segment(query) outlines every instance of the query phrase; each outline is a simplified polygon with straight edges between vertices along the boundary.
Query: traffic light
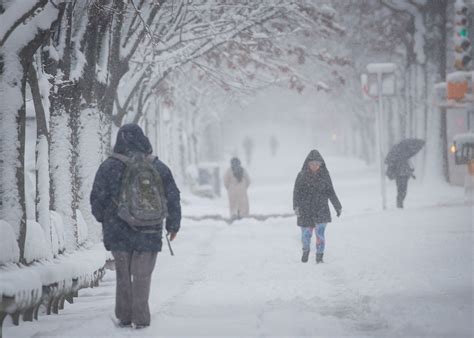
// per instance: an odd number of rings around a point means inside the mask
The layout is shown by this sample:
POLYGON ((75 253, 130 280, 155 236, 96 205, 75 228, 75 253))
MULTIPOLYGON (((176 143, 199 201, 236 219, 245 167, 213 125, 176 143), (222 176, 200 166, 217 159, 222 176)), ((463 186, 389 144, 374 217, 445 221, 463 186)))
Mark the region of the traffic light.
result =
POLYGON ((456 0, 455 5, 455 34, 454 38, 455 52, 455 68, 458 70, 467 70, 468 67, 472 60, 470 53, 471 48, 471 44, 469 40, 468 23, 468 8, 464 0, 456 0))

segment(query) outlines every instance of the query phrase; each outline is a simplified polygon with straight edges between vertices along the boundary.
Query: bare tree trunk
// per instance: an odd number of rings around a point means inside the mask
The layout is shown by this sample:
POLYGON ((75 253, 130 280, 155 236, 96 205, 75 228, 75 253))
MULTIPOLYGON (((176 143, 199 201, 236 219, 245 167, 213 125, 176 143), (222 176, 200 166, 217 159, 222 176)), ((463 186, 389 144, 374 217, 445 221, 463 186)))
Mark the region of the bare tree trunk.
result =
POLYGON ((110 115, 103 112, 99 112, 100 116, 100 133, 99 137, 100 141, 100 145, 101 159, 104 160, 107 155, 111 153, 111 149, 112 127, 112 119, 110 115))
POLYGON ((69 133, 71 149, 70 150, 70 154, 69 172, 71 179, 71 193, 72 197, 70 206, 74 223, 73 226, 73 233, 77 245, 78 242, 78 225, 77 212, 81 198, 81 187, 82 183, 79 166, 80 146, 81 123, 80 116, 81 112, 79 106, 79 101, 75 100, 77 104, 68 105, 67 109, 69 116, 68 127, 70 131, 69 133))
POLYGON ((178 122, 177 128, 177 132, 179 136, 179 147, 178 145, 179 153, 179 157, 180 161, 179 162, 180 164, 182 177, 185 178, 186 176, 186 166, 187 162, 186 157, 187 151, 186 147, 184 122, 183 121, 181 117, 178 122))
POLYGON ((44 108, 38 83, 37 73, 34 65, 30 65, 28 73, 28 82, 31 89, 36 115, 37 136, 36 143, 35 159, 36 167, 36 196, 35 200, 36 206, 36 220, 42 227, 49 248, 53 248, 51 244, 52 240, 51 226, 49 209, 50 205, 49 199, 50 193, 49 152, 49 145, 50 143, 46 115, 44 108))
POLYGON ((56 86, 56 93, 52 95, 51 99, 50 134, 51 138, 50 143, 50 162, 52 199, 51 204, 52 209, 62 214, 65 227, 65 242, 67 250, 75 250, 77 243, 77 229, 72 208, 73 202, 72 188, 71 161, 72 151, 67 102, 73 97, 73 88, 72 84, 67 82, 56 86))
POLYGON ((450 177, 449 170, 448 148, 447 131, 447 112, 445 108, 440 109, 440 119, 441 125, 439 133, 441 140, 442 147, 441 152, 442 160, 443 158, 442 165, 442 171, 446 182, 449 182, 450 177))
MULTIPOLYGON (((44 36, 44 32, 40 30, 28 31, 32 36, 22 41, 18 41, 10 45, 12 34, 20 32, 20 36, 12 37, 23 39, 22 32, 27 19, 34 20, 34 16, 41 13, 48 2, 43 0, 38 2, 24 13, 15 13, 20 15, 11 24, 4 33, 0 42, 0 102, 10 104, 3 104, 0 108, 0 218, 5 220, 12 226, 17 238, 20 251, 20 262, 25 263, 26 217, 25 192, 25 162, 24 158, 25 144, 25 134, 26 112, 25 108, 26 66, 35 51, 39 46, 44 36)), ((4 10, 3 2, 0 9, 4 10)))
POLYGON ((50 81, 52 89, 50 93, 49 156, 50 188, 50 209, 58 212, 63 216, 65 236, 65 245, 67 250, 75 250, 77 242, 77 232, 75 218, 71 207, 72 203, 72 185, 70 169, 72 156, 71 151, 71 136, 69 127, 70 107, 76 104, 78 93, 75 89, 75 83, 70 80, 73 44, 77 44, 81 41, 72 41, 73 12, 74 8, 73 3, 60 3, 59 24, 52 32, 52 39, 46 42, 47 47, 51 44, 53 49, 62 46, 62 57, 58 60, 50 48, 46 48, 42 54, 42 63, 45 71, 50 77, 50 81))
POLYGON ((26 82, 26 71, 23 71, 23 76, 21 80, 21 89, 23 101, 22 105, 17 115, 17 144, 18 154, 16 166, 16 183, 18 191, 18 202, 20 205, 22 213, 20 223, 20 230, 18 239, 18 243, 20 252, 20 262, 25 263, 25 256, 24 258, 26 239, 26 214, 25 191, 25 141, 26 119, 26 111, 24 102, 26 82))
MULTIPOLYGON (((427 49, 432 52, 427 54, 436 72, 435 76, 433 77, 434 81, 439 82, 445 80, 447 69, 447 49, 438 47, 441 43, 441 46, 448 46, 447 29, 447 17, 448 5, 452 5, 452 2, 448 0, 435 0, 426 5, 427 10, 426 14, 428 30, 430 31, 429 38, 427 41, 427 49)), ((446 181, 449 181, 448 149, 447 130, 447 118, 445 109, 441 109, 439 113, 439 124, 434 124, 440 128, 438 132, 432 133, 433 137, 440 137, 440 141, 441 147, 434 146, 432 151, 437 152, 432 156, 441 158, 442 173, 446 181)), ((435 84, 430 83, 430 89, 435 84)))
POLYGON ((21 147, 24 129, 21 125, 25 123, 24 100, 24 92, 22 92, 22 74, 16 71, 22 67, 15 55, 8 55, 5 50, 1 50, 0 59, 0 99, 3 103, 8 99, 14 99, 16 104, 4 105, 0 108, 0 183, 0 217, 11 225, 16 235, 20 249, 20 258, 23 258, 24 240, 26 231, 25 226, 26 209, 23 188, 24 190, 24 161, 21 147), (15 78, 17 82, 13 83, 8 79, 15 78))
POLYGON ((190 138, 190 149, 192 156, 191 156, 193 164, 197 164, 199 160, 198 157, 198 144, 199 140, 197 136, 197 130, 196 121, 198 114, 198 113, 197 109, 193 111, 191 118, 191 133, 189 134, 190 138))

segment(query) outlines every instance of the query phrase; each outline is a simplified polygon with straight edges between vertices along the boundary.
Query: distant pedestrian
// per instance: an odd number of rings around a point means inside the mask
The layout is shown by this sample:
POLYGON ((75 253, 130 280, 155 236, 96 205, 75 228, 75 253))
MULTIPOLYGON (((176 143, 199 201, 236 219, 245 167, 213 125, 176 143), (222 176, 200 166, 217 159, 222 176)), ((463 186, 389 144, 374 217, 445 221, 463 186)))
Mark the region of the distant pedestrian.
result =
POLYGON ((325 247, 325 230, 327 223, 331 222, 331 214, 329 209, 328 200, 330 200, 336 211, 338 218, 341 214, 342 206, 334 190, 330 175, 323 158, 317 150, 311 150, 304 162, 302 169, 298 174, 294 185, 293 202, 293 206, 297 219, 297 224, 301 229, 303 252, 301 259, 304 263, 308 261, 311 243, 312 233, 315 232, 316 236, 316 263, 323 263, 323 258, 325 247))
POLYGON ((397 188, 397 208, 403 208, 405 199, 407 194, 408 182, 410 178, 416 178, 413 173, 414 173, 414 169, 410 163, 409 159, 404 159, 397 162, 392 162, 388 165, 387 170, 387 176, 391 179, 395 179, 396 184, 397 188))
POLYGON ((410 177, 415 178, 413 174, 414 170, 413 166, 411 165, 410 158, 416 155, 425 145, 425 141, 421 139, 412 138, 408 138, 402 140, 393 146, 392 147, 386 156, 385 163, 387 165, 386 176, 390 179, 395 179, 397 187, 397 208, 404 208, 404 200, 407 194, 408 181, 410 177))
POLYGON ((252 158, 253 153, 255 145, 253 140, 248 135, 243 141, 243 146, 245 153, 247 164, 250 165, 252 158))
POLYGON ((127 124, 120 128, 114 148, 114 153, 101 164, 96 174, 90 198, 93 216, 102 224, 105 249, 111 251, 115 260, 116 276, 116 296, 115 313, 120 327, 127 327, 133 324, 136 329, 150 326, 150 312, 148 302, 152 274, 158 253, 162 247, 162 237, 163 225, 170 236, 170 241, 175 238, 180 228, 181 213, 180 194, 169 168, 152 154, 151 143, 137 124, 127 124))
POLYGON ((224 175, 224 185, 227 190, 228 194, 230 214, 231 219, 240 219, 238 218, 249 216, 249 203, 247 191, 250 184, 250 179, 248 174, 245 169, 241 165, 241 161, 235 157, 231 159, 231 165, 224 175))

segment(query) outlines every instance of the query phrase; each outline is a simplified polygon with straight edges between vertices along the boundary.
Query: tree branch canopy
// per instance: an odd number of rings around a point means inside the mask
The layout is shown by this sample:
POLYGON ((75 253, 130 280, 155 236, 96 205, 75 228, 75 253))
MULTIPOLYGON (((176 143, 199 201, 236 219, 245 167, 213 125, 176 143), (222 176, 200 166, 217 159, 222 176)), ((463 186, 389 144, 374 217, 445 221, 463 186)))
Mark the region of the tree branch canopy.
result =
POLYGON ((0 47, 2 47, 5 43, 9 37, 15 30, 19 25, 24 24, 28 20, 34 16, 41 12, 48 3, 48 0, 40 0, 36 2, 28 0, 23 1, 17 1, 12 3, 0 16, 0 20, 2 23, 0 26, 0 47))

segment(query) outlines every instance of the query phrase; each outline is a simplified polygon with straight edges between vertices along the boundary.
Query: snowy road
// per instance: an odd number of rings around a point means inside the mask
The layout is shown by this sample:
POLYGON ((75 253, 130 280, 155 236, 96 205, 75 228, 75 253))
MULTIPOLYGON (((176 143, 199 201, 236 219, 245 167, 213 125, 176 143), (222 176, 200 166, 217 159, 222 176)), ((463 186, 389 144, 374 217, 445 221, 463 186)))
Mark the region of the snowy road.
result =
MULTIPOLYGON (((59 315, 41 316, 39 321, 14 327, 7 323, 5 337, 78 336, 235 336, 271 337, 276 336, 443 336, 472 336, 473 300, 473 263, 472 208, 462 203, 462 190, 448 187, 413 186, 406 210, 390 209, 382 213, 376 205, 377 198, 376 181, 369 172, 362 174, 356 170, 351 173, 335 171, 333 175, 344 209, 344 214, 327 227, 326 264, 316 265, 313 254, 308 264, 300 263, 299 229, 295 225, 295 218, 272 218, 266 221, 242 220, 229 225, 218 221, 184 221, 182 230, 173 246, 176 256, 171 257, 165 248, 159 256, 153 279, 151 299, 152 327, 139 331, 115 328, 112 323, 115 286, 113 272, 108 272, 99 288, 82 290, 76 304, 68 306, 59 315), (356 184, 350 175, 358 176, 356 184)), ((267 184, 255 184, 251 192, 252 199, 265 202, 254 203, 253 212, 264 213, 290 210, 292 181, 276 186, 269 177, 267 184)), ((194 201, 183 208, 186 214, 197 214, 212 210, 225 215, 225 198, 212 205, 194 201)))

